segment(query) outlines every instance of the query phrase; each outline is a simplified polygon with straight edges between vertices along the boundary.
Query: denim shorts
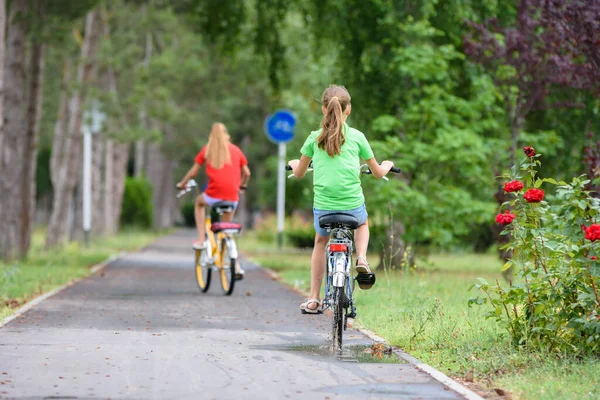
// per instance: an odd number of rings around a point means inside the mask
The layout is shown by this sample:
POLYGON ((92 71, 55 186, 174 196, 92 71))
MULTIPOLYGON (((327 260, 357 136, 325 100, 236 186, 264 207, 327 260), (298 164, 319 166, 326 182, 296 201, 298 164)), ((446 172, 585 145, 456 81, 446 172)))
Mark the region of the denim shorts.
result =
POLYGON ((354 209, 348 210, 333 210, 335 211, 327 210, 321 210, 313 209, 314 217, 314 227, 317 233, 321 236, 329 236, 330 233, 325 229, 321 228, 319 225, 319 218, 322 216, 335 213, 344 213, 352 215, 357 218, 359 222, 359 226, 363 225, 367 221, 368 215, 365 205, 364 204, 359 207, 354 209))

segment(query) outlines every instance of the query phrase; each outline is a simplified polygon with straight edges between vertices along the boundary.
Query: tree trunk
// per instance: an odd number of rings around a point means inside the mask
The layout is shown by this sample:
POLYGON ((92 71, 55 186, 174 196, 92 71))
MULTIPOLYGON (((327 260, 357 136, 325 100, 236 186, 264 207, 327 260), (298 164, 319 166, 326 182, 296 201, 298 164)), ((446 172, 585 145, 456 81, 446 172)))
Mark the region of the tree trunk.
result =
POLYGON ((47 247, 57 246, 64 238, 65 232, 65 221, 67 217, 68 209, 77 176, 77 172, 80 168, 82 148, 82 139, 81 128, 83 108, 86 98, 87 86, 92 79, 95 72, 95 56, 101 31, 101 26, 100 12, 96 8, 88 13, 86 20, 86 33, 82 48, 81 59, 77 75, 77 87, 72 96, 69 103, 69 119, 65 141, 64 154, 69 156, 57 165, 57 184, 54 188, 53 212, 50 221, 46 242, 47 247))
POLYGON ((103 205, 103 168, 105 144, 105 138, 99 133, 92 135, 92 172, 91 184, 92 190, 91 208, 92 216, 92 234, 97 235, 103 235, 105 230, 104 226, 103 205))
POLYGON ((144 171, 146 164, 146 148, 145 143, 141 140, 135 141, 135 160, 134 169, 135 169, 134 173, 136 178, 140 178, 144 176, 144 171))
MULTIPOLYGON (((158 143, 152 143, 147 146, 148 150, 148 157, 147 176, 153 188, 153 228, 158 229, 172 227, 174 222, 173 210, 175 201, 175 197, 172 190, 168 190, 175 187, 175 182, 173 176, 174 163, 164 153, 158 143)), ((168 140, 171 136, 169 128, 165 128, 165 139, 168 140)))
POLYGON ((25 150, 27 125, 26 110, 26 83, 25 61, 26 55, 25 46, 27 31, 25 14, 28 8, 28 0, 13 0, 8 20, 4 98, 4 123, 2 129, 2 145, 0 153, 0 200, 0 217, 3 227, 0 231, 0 252, 5 260, 14 259, 19 251, 22 235, 22 227, 21 214, 25 183, 24 164, 32 161, 24 158, 25 150))
MULTIPOLYGON (((5 59, 5 42, 6 20, 6 0, 0 0, 0 176, 2 176, 3 169, 2 162, 2 155, 4 131, 3 126, 4 115, 3 111, 4 107, 3 101, 4 97, 4 68, 6 60, 5 59)), ((0 206, 2 205, 1 201, 3 200, 1 193, 0 195, 0 206)), ((0 180, 0 188, 2 188, 1 183, 1 177, 0 180)))
POLYGON ((380 262, 378 268, 397 269, 414 266, 414 249, 408 247, 402 237, 405 233, 405 225, 400 221, 395 221, 390 219, 388 226, 386 228, 386 241, 380 252, 380 262))
MULTIPOLYGON (((24 172, 21 220, 21 234, 20 253, 22 257, 26 255, 30 247, 36 207, 36 177, 38 146, 40 125, 42 114, 42 105, 44 82, 46 45, 39 38, 33 42, 30 54, 27 125, 25 152, 23 160, 30 160, 24 164, 24 172)), ((37 29, 41 30, 43 26, 44 6, 44 0, 37 0, 35 6, 37 29)))
POLYGON ((104 169, 104 189, 103 206, 104 228, 104 233, 109 235, 114 233, 116 231, 112 208, 113 196, 113 172, 114 144, 113 140, 109 139, 106 142, 104 169))
POLYGON ((129 159, 129 144, 125 143, 114 143, 113 146, 112 171, 112 186, 111 190, 112 194, 111 203, 112 228, 114 229, 112 233, 116 233, 119 229, 119 223, 122 209, 122 205, 127 168, 127 164, 129 159))

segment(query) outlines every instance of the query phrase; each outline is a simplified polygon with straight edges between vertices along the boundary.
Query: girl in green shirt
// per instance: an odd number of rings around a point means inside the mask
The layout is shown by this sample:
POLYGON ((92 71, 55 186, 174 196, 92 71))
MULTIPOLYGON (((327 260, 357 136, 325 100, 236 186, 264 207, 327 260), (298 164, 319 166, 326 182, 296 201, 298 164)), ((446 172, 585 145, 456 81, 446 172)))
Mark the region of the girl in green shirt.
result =
POLYGON ((302 147, 300 160, 293 160, 289 162, 295 176, 301 179, 305 174, 310 162, 313 161, 314 209, 314 224, 316 232, 315 242, 311 262, 311 293, 309 299, 301 304, 301 309, 311 314, 321 313, 320 292, 325 270, 325 249, 330 234, 319 226, 319 217, 331 213, 344 212, 355 216, 360 223, 354 235, 357 258, 356 270, 358 274, 371 273, 366 257, 367 248, 369 240, 368 215, 366 211, 360 179, 360 158, 364 159, 376 178, 381 178, 387 174, 394 165, 392 161, 384 161, 379 165, 368 142, 363 133, 347 125, 346 120, 351 112, 351 96, 343 86, 331 85, 322 94, 322 108, 323 118, 320 130, 312 132, 302 147))

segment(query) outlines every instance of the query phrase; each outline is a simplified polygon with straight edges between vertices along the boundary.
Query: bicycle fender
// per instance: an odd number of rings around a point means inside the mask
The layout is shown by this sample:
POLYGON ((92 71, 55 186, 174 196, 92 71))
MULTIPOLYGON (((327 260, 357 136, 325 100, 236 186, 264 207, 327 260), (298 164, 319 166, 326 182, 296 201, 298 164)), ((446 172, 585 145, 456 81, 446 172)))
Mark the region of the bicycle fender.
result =
POLYGON ((229 253, 231 258, 233 259, 237 259, 238 257, 238 253, 237 246, 235 242, 235 241, 230 238, 227 238, 226 240, 226 244, 229 248, 229 253))

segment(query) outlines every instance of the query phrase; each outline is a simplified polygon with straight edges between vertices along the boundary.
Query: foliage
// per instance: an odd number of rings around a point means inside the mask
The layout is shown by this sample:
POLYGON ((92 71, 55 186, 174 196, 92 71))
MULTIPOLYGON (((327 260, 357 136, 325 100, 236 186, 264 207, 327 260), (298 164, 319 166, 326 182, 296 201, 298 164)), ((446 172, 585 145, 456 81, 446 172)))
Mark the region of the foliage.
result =
POLYGON ((285 233, 287 238, 292 246, 302 249, 311 248, 313 247, 315 239, 315 232, 314 228, 312 224, 307 223, 297 226, 293 226, 288 228, 285 233))
POLYGON ((148 181, 144 178, 130 178, 126 178, 123 200, 121 219, 121 225, 132 225, 141 228, 151 228, 153 217, 152 202, 152 187, 148 181))
POLYGON ((514 268, 518 275, 518 281, 512 282, 509 287, 489 283, 484 279, 479 279, 475 286, 485 292, 487 297, 470 299, 470 304, 489 304, 494 308, 488 315, 505 325, 515 344, 525 346, 529 348, 561 353, 597 353, 600 348, 600 300, 598 288, 600 270, 597 264, 598 243, 585 240, 582 228, 595 221, 600 211, 600 200, 594 198, 584 189, 589 180, 582 176, 574 178, 570 183, 558 182, 551 178, 539 178, 537 168, 542 164, 539 160, 540 155, 524 159, 519 169, 515 168, 505 178, 524 181, 525 189, 512 192, 510 201, 504 204, 516 217, 503 233, 512 235, 512 240, 505 246, 512 251, 513 256, 502 269, 514 268), (556 195, 549 201, 540 200, 543 194, 541 188, 544 183, 556 186, 556 195))
POLYGON ((181 211, 184 221, 184 225, 188 227, 195 227, 196 225, 194 211, 195 213, 195 207, 194 203, 186 203, 182 206, 181 211))

